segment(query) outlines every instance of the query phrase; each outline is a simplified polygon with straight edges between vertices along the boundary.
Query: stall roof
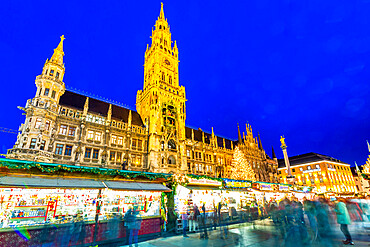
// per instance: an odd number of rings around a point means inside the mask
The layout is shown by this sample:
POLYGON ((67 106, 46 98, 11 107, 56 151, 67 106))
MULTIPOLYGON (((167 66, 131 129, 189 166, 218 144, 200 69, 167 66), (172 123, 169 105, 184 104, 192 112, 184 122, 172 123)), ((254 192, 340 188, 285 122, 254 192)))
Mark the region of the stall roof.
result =
POLYGON ((28 187, 33 188, 106 188, 102 182, 93 180, 81 179, 63 179, 61 178, 53 179, 38 177, 32 176, 34 177, 22 177, 7 176, 0 177, 0 186, 28 187))
POLYGON ((170 189, 165 186, 161 184, 155 183, 149 183, 129 182, 109 181, 104 181, 104 182, 109 189, 124 190, 138 190, 157 191, 171 191, 170 189))

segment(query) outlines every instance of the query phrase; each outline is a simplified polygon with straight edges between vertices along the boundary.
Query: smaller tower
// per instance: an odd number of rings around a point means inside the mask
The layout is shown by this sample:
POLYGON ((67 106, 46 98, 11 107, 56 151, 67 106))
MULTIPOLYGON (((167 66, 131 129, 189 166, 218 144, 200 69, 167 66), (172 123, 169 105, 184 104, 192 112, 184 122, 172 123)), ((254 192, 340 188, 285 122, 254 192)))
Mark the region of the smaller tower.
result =
POLYGON ((281 146, 284 156, 285 164, 287 168, 287 173, 288 173, 287 177, 287 181, 290 183, 294 183, 294 176, 292 176, 291 171, 289 160, 287 153, 287 146, 285 142, 285 137, 281 136, 280 141, 281 142, 281 146))
POLYGON ((57 119, 59 107, 59 100, 65 91, 65 85, 63 81, 65 70, 63 59, 64 54, 63 47, 64 36, 62 35, 58 45, 50 59, 47 59, 43 67, 42 73, 36 77, 35 83, 37 88, 36 93, 34 98, 28 100, 25 107, 26 108, 20 108, 25 111, 26 119, 19 129, 20 131, 13 149, 8 150, 7 158, 12 158, 39 161, 53 162, 53 148, 55 136, 57 129, 57 119), (28 152, 26 151, 33 148, 34 152, 28 152))

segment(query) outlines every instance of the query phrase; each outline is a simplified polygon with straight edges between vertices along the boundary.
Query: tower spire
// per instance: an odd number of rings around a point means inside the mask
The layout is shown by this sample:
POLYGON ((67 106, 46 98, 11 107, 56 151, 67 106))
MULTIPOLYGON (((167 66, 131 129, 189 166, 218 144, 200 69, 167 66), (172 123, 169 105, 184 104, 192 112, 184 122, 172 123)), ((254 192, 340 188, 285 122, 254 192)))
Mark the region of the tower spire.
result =
POLYGON ((272 145, 272 158, 275 159, 277 158, 273 147, 272 145))
POLYGON ((258 134, 258 141, 259 149, 263 150, 263 149, 260 136, 259 131, 258 134))
POLYGON ((370 145, 367 139, 366 143, 367 141, 367 144, 369 152, 370 152, 370 145))
POLYGON ((356 172, 359 176, 360 174, 360 170, 356 162, 355 161, 356 172))
POLYGON ((50 62, 55 63, 63 67, 64 67, 63 60, 64 53, 63 48, 64 35, 60 36, 60 42, 57 47, 57 48, 54 49, 54 52, 50 60, 50 62))
POLYGON ((238 140, 241 145, 242 142, 241 133, 240 132, 239 123, 237 124, 238 128, 238 140))
POLYGON ((159 19, 165 19, 164 14, 163 6, 163 2, 161 2, 161 7, 159 19))

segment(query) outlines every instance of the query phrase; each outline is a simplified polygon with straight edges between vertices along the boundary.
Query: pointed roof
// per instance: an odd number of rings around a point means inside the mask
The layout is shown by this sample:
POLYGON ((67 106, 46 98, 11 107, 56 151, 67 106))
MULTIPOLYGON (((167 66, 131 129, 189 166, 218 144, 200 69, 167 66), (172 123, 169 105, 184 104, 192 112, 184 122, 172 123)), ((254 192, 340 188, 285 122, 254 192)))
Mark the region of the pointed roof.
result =
POLYGON ((63 47, 64 35, 63 35, 59 37, 61 38, 60 42, 57 47, 58 48, 54 49, 54 52, 50 60, 50 62, 56 63, 57 64, 63 67, 64 67, 63 58, 64 54, 63 47))
POLYGON ((272 157, 273 159, 277 158, 273 147, 272 145, 272 157))
POLYGON ((258 143, 259 149, 263 150, 262 144, 261 141, 260 135, 258 132, 258 143))
POLYGON ((237 124, 238 130, 238 140, 241 145, 242 142, 241 133, 240 132, 239 123, 237 124))
POLYGON ((367 141, 367 144, 369 152, 370 152, 370 145, 367 139, 366 143, 367 141))
POLYGON ((163 7, 163 2, 161 2, 161 8, 160 12, 159 19, 165 19, 163 7))

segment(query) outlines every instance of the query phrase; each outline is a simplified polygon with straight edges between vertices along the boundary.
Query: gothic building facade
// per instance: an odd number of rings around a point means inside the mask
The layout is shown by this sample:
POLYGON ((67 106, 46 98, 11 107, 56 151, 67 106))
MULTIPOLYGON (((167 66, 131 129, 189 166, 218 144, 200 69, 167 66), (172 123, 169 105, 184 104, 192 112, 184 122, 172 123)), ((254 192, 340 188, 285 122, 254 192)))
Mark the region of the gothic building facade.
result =
POLYGON ((230 177, 238 163, 233 157, 236 145, 242 151, 245 158, 254 171, 256 180, 275 182, 277 163, 276 157, 269 158, 262 147, 261 140, 253 136, 252 129, 248 124, 243 139, 238 126, 239 140, 232 140, 220 137, 214 134, 213 130, 209 133, 199 129, 190 128, 185 125, 186 115, 186 99, 185 88, 179 83, 178 58, 179 52, 176 42, 172 42, 170 29, 162 7, 151 36, 152 42, 145 51, 144 77, 143 89, 137 92, 136 105, 137 111, 67 90, 63 81, 65 70, 63 59, 63 35, 50 60, 46 60, 41 74, 35 80, 37 90, 34 98, 28 100, 23 110, 26 116, 25 121, 20 127, 16 143, 12 149, 8 150, 7 157, 9 158, 87 166, 94 166, 118 169, 139 170, 155 172, 210 175, 216 177, 230 177))

